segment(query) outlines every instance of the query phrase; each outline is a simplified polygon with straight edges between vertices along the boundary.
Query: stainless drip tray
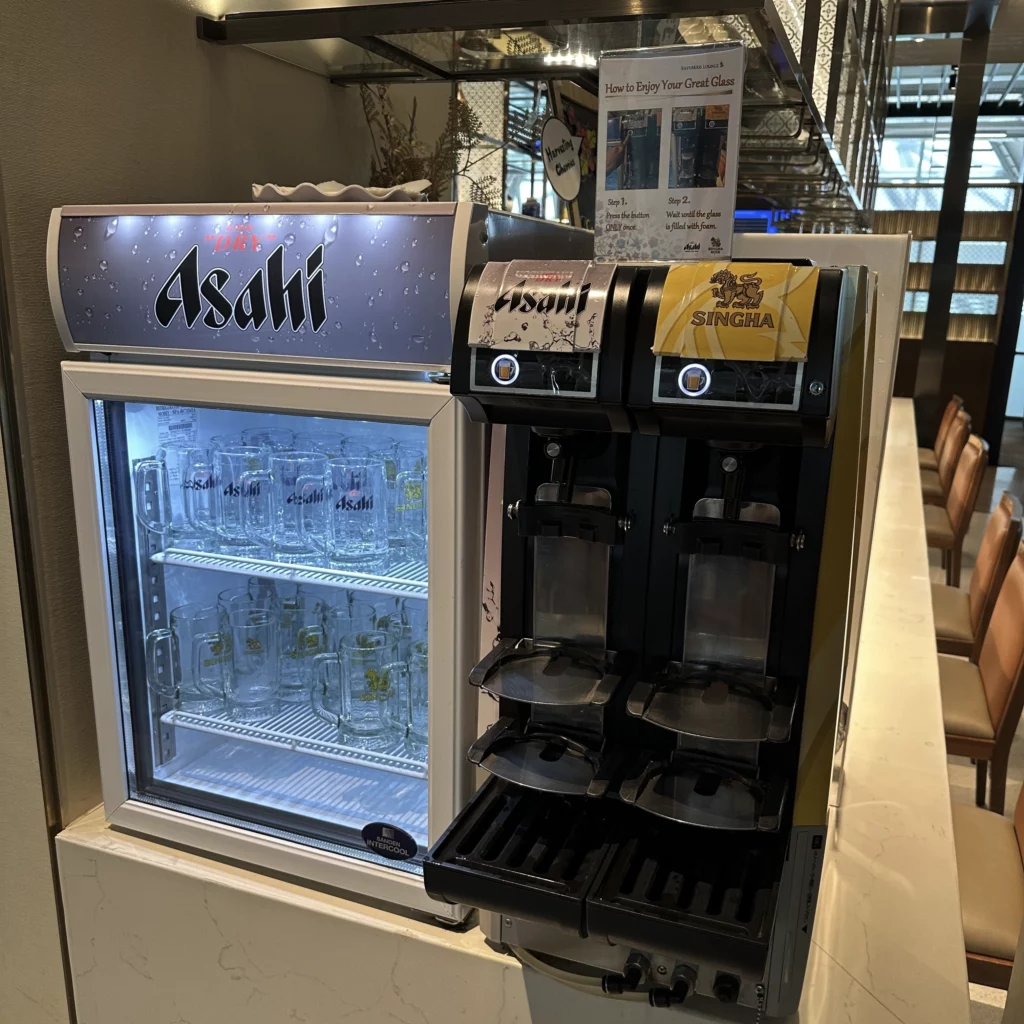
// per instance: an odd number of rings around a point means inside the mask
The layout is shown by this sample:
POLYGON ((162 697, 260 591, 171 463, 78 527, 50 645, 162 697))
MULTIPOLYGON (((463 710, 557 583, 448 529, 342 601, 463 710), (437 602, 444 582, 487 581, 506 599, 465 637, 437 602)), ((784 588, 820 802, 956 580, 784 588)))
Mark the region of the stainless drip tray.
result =
POLYGON ((600 776, 601 753, 584 743, 555 729, 527 725, 524 729, 511 718, 502 717, 471 748, 468 755, 470 761, 499 778, 532 790, 563 795, 602 795, 607 785, 600 776))
POLYGON ((524 638, 501 640, 471 672, 470 683, 496 696, 537 705, 557 706, 603 705, 608 702, 623 677, 615 652, 597 652, 578 645, 524 638))
POLYGON ((779 830, 786 787, 784 778, 767 782, 730 765, 707 759, 677 757, 669 761, 650 762, 636 774, 622 782, 618 791, 621 799, 659 817, 691 825, 724 830, 773 832, 779 830))
POLYGON ((684 665, 673 663, 651 681, 640 680, 633 688, 627 702, 627 713, 661 728, 690 737, 740 742, 785 742, 790 738, 795 706, 795 689, 772 678, 726 667, 684 665))

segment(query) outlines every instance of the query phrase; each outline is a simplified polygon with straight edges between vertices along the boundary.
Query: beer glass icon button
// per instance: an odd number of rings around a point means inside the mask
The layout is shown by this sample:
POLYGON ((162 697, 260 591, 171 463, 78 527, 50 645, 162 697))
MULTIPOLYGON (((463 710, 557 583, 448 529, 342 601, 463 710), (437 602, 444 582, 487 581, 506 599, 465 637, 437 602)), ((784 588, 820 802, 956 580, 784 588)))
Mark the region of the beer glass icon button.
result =
POLYGON ((517 379, 520 372, 520 365, 515 356, 510 354, 503 354, 496 357, 491 364, 491 374, 496 383, 503 386, 512 385, 517 379))
POLYGON ((699 363, 689 363, 681 369, 678 376, 678 387, 687 397, 694 398, 702 396, 709 390, 711 383, 711 373, 705 366, 699 363))

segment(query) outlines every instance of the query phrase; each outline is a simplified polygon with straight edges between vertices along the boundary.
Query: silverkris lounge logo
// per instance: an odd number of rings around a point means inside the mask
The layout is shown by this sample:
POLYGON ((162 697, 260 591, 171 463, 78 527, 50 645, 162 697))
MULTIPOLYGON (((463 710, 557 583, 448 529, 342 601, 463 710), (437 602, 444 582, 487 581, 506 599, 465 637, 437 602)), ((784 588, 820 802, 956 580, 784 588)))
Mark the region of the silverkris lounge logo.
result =
POLYGON ((249 328, 260 329, 269 317, 274 331, 280 330, 287 320, 292 331, 298 330, 308 320, 313 332, 320 331, 327 319, 323 268, 325 248, 323 244, 316 246, 301 266, 285 280, 284 245, 280 244, 268 255, 264 266, 258 267, 232 299, 226 290, 232 275, 224 268, 214 267, 200 280, 198 245, 191 248, 160 289, 154 304, 154 311, 158 324, 167 329, 181 312, 187 328, 192 329, 199 317, 206 327, 216 330, 232 325, 242 330, 249 328))

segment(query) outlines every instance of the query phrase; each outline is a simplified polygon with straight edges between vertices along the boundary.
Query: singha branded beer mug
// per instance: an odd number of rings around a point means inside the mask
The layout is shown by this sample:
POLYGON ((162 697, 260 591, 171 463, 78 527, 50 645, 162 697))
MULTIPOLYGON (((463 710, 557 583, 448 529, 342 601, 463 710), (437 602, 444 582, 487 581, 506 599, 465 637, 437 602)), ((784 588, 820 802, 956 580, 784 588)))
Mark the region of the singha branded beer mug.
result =
POLYGON ((291 449, 295 442, 295 432, 288 428, 260 427, 253 427, 243 430, 241 436, 243 443, 248 446, 260 447, 269 451, 282 451, 291 449))
POLYGON ((279 677, 279 620, 275 610, 255 604, 247 606, 240 602, 232 604, 232 610, 226 612, 221 605, 219 634, 199 640, 196 657, 201 658, 220 654, 227 647, 230 651, 230 662, 224 667, 224 692, 229 713, 235 720, 250 722, 264 720, 277 712, 280 706, 279 677))
POLYGON ((331 568, 349 569, 372 573, 385 570, 388 560, 387 494, 384 461, 373 457, 366 459, 345 457, 329 460, 329 476, 331 487, 331 497, 323 549, 331 568))
POLYGON ((389 446, 374 451, 372 457, 381 459, 384 463, 387 486, 388 516, 388 530, 390 546, 400 549, 406 546, 399 523, 399 506, 404 503, 398 487, 398 476, 404 473, 424 474, 426 463, 425 455, 422 449, 416 446, 403 443, 394 443, 389 446))
POLYGON ((312 431, 298 434, 295 439, 295 446, 296 450, 317 452, 331 458, 341 457, 344 453, 344 447, 346 443, 346 437, 339 432, 329 431, 312 431))
POLYGON ((314 661, 314 678, 311 697, 312 709, 322 719, 338 727, 341 741, 370 749, 394 742, 404 734, 404 721, 400 701, 400 678, 405 669, 397 660, 396 639, 391 632, 374 631, 344 635, 339 651, 318 656, 314 661))
POLYGON ((221 711, 224 705, 224 671, 230 657, 230 651, 220 631, 220 610, 217 606, 192 603, 173 608, 169 617, 170 627, 153 630, 146 638, 146 663, 149 686, 156 692, 173 700, 175 709, 200 714, 221 711))
POLYGON ((371 632, 376 629, 376 612, 374 606, 368 602, 356 599, 350 591, 344 591, 329 605, 324 610, 324 623, 326 634, 327 651, 336 652, 340 649, 342 638, 350 633, 371 632))
POLYGON ((269 549, 274 560, 289 563, 306 563, 319 559, 324 548, 328 508, 331 496, 327 456, 318 453, 291 451, 270 453, 266 458, 267 471, 246 476, 249 487, 258 486, 260 492, 241 506, 245 534, 259 547, 269 549))
POLYGON ((408 728, 407 741, 407 749, 411 756, 420 758, 426 756, 428 740, 428 648, 426 639, 412 641, 407 663, 408 728))
POLYGON ((211 450, 188 443, 169 442, 159 448, 152 458, 140 460, 134 467, 134 480, 137 518, 146 528, 164 536, 164 546, 206 551, 213 546, 215 476, 211 450))
POLYGON ((280 679, 280 699, 286 703, 303 703, 309 699, 313 675, 314 659, 327 651, 327 642, 325 622, 326 607, 321 600, 310 595, 300 593, 281 599, 279 607, 280 679))
POLYGON ((427 477, 423 471, 398 472, 394 490, 394 525, 393 533, 389 522, 390 544, 397 550, 398 556, 404 559, 425 561, 427 557, 427 477))

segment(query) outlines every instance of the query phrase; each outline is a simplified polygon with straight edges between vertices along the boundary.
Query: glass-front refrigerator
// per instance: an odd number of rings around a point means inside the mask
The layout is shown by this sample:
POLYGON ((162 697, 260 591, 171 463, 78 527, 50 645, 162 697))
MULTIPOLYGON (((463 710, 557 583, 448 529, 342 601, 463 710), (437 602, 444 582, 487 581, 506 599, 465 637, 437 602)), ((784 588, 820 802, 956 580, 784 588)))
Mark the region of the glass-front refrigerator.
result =
POLYGON ((51 298, 65 346, 93 356, 63 364, 69 444, 106 814, 112 825, 277 873, 459 921, 467 910, 430 901, 422 891, 421 858, 473 790, 463 753, 475 734, 476 708, 464 683, 479 654, 485 434, 447 389, 452 313, 473 256, 487 258, 488 241, 504 252, 586 248, 588 236, 459 204, 412 204, 384 212, 348 204, 302 208, 67 208, 53 212, 49 251, 51 298))

